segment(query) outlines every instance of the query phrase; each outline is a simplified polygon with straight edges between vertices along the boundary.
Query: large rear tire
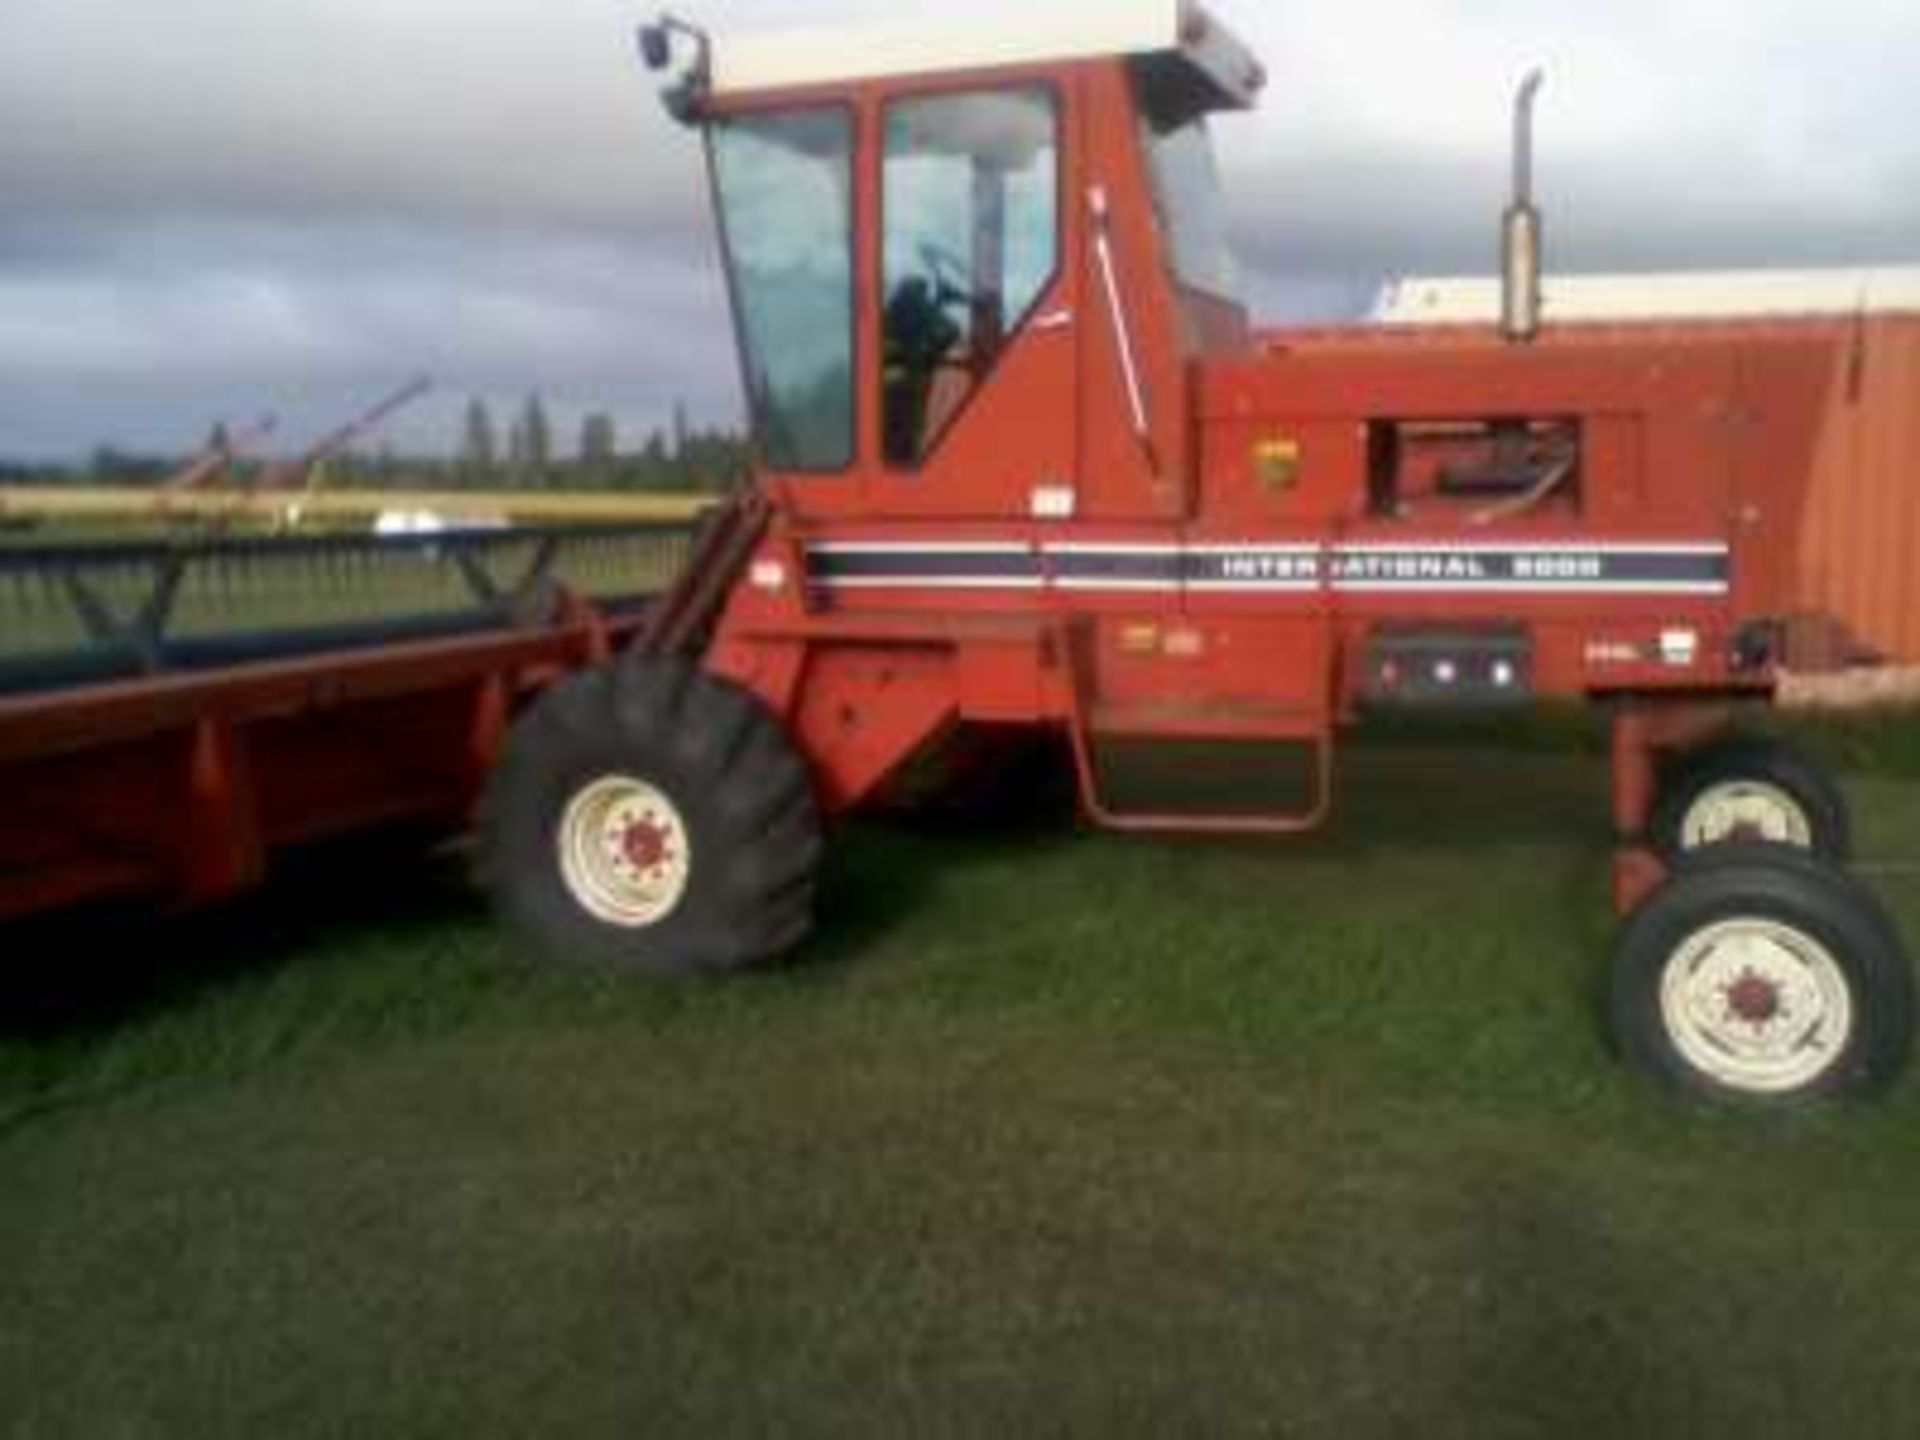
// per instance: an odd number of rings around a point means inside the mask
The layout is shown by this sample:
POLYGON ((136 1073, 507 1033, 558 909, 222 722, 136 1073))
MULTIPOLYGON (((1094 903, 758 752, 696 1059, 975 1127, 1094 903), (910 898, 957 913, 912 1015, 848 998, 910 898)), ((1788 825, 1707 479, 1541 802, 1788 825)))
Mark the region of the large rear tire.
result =
POLYGON ((1627 1061, 1677 1090, 1710 1100, 1776 1107, 1869 1092, 1887 1085, 1906 1064, 1914 1032, 1914 981, 1896 926, 1872 893, 1839 868, 1778 845, 1728 845, 1704 852, 1681 868, 1623 928, 1616 951, 1612 999, 1615 1034, 1627 1061))
POLYGON ((809 773, 774 717, 748 692, 679 661, 630 657, 614 667, 578 674, 550 691, 515 727, 485 799, 481 837, 482 875, 506 921, 544 957, 669 977, 731 973, 780 958, 811 929, 815 880, 824 845, 809 773))
POLYGON ((1828 773, 1800 749, 1772 738, 1754 737, 1722 741, 1680 761, 1663 785, 1653 821, 1653 843, 1674 863, 1710 847, 1730 843, 1773 844, 1809 853, 1836 864, 1846 863, 1851 854, 1851 819, 1845 795, 1828 773))

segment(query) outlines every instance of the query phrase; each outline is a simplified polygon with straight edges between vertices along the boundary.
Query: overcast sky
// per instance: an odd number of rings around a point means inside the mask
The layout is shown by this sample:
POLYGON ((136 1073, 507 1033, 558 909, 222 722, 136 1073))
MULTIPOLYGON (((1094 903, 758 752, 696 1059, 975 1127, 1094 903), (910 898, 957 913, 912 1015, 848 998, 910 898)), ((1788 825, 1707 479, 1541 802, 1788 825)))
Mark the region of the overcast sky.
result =
MULTIPOLYGON (((505 406, 537 386, 568 429, 583 409, 611 409, 632 439, 684 399, 700 419, 732 420, 739 405, 693 141, 662 118, 630 43, 641 10, 597 0, 0 0, 0 454, 77 455, 96 442, 188 449, 217 417, 281 412, 294 439, 419 372, 436 377, 440 393, 398 428, 406 445, 444 448, 469 393, 505 406)), ((1263 318, 1319 318, 1357 310, 1389 274, 1490 271, 1506 166, 1506 109, 1513 80, 1535 60, 1551 73, 1541 112, 1542 185, 1555 267, 1581 270, 1880 263, 1920 259, 1920 4, 1913 0, 1360 0, 1219 0, 1218 9, 1265 57, 1275 80, 1261 112, 1220 125, 1241 253, 1263 318)), ((687 0, 683 8, 717 31, 901 12, 899 0, 687 0)))

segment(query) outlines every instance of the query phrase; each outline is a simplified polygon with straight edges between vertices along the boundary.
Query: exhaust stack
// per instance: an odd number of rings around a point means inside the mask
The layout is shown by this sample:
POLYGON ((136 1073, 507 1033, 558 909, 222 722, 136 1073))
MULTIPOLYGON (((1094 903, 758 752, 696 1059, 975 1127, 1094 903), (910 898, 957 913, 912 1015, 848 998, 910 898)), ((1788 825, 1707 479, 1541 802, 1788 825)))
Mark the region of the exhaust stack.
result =
POLYGON ((1545 74, 1536 68, 1525 79, 1516 98, 1514 121, 1513 197, 1503 219, 1503 256, 1502 331, 1509 343, 1525 344, 1536 338, 1541 321, 1544 221, 1533 199, 1534 108, 1545 74))

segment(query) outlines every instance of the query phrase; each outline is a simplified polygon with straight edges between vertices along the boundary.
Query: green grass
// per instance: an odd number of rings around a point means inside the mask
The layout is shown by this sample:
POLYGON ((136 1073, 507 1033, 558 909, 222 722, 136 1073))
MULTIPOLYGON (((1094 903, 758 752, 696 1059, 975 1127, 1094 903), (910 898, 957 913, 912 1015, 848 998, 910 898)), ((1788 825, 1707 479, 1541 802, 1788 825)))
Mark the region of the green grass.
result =
MULTIPOLYGON (((1620 1072, 1603 1045, 1597 999, 1611 927, 1604 881, 1604 781, 1595 765, 1549 754, 1387 747, 1360 755, 1336 832, 1292 847, 1144 844, 1044 831, 985 837, 868 827, 838 849, 822 938, 793 970, 732 985, 663 989, 533 971, 487 923, 453 866, 318 868, 246 912, 190 925, 9 935, 8 1023, 0 1035, 0 1427, 25 1434, 778 1434, 1909 1435, 1920 1429, 1920 1090, 1908 1082, 1882 1104, 1774 1120, 1689 1111, 1620 1072), (78 948, 112 940, 120 954, 83 973, 78 948)), ((1864 779, 1855 788, 1874 861, 1920 857, 1920 786, 1864 779)), ((1920 935, 1920 889, 1897 863, 1877 872, 1911 934, 1920 935)))

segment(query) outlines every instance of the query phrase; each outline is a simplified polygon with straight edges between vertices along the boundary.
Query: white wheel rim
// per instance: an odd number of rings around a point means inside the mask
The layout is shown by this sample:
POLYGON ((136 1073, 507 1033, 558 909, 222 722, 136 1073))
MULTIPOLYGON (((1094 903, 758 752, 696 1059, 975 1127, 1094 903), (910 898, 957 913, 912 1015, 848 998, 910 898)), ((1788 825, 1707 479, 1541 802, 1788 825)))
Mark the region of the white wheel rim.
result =
POLYGON ((1794 1092, 1816 1081, 1842 1058, 1852 1036, 1855 1016, 1853 996, 1842 969, 1827 946, 1795 927, 1769 919, 1741 918, 1722 922, 1689 935, 1670 958, 1663 973, 1660 1000, 1664 1027, 1677 1052, 1693 1069, 1734 1090, 1761 1096, 1794 1092))
POLYGON ((623 928, 642 929, 658 924, 679 907, 691 875, 692 857, 686 825, 676 805, 656 787, 630 776, 607 776, 581 789, 567 806, 555 838, 563 880, 577 902, 600 921, 623 928))
POLYGON ((1814 848, 1813 824, 1804 806, 1782 787, 1760 780, 1731 780, 1707 788, 1689 807, 1680 829, 1683 847, 1690 851, 1739 839, 1793 846, 1810 851, 1814 848))

